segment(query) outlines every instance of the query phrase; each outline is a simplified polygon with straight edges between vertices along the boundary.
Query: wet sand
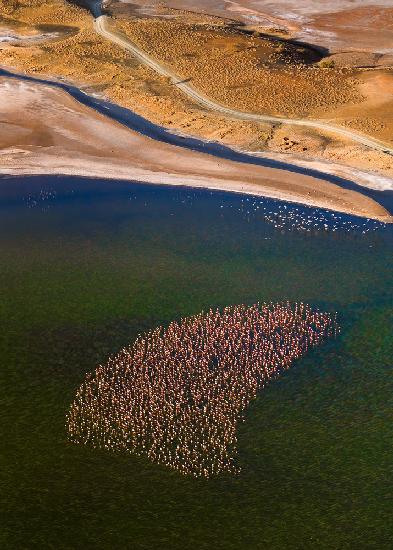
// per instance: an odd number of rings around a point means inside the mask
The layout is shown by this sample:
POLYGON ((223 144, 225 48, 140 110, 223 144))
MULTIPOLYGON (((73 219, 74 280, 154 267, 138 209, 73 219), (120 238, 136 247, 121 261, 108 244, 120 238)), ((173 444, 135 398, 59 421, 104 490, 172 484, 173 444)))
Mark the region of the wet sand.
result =
POLYGON ((81 105, 63 92, 45 85, 15 80, 4 77, 0 79, 1 128, 0 137, 0 173, 13 175, 30 174, 59 174, 101 177, 163 184, 184 185, 252 194, 301 203, 390 222, 392 218, 386 210, 375 201, 359 192, 341 188, 337 185, 305 175, 291 173, 284 170, 244 164, 214 157, 156 141, 125 128, 90 109, 81 105))

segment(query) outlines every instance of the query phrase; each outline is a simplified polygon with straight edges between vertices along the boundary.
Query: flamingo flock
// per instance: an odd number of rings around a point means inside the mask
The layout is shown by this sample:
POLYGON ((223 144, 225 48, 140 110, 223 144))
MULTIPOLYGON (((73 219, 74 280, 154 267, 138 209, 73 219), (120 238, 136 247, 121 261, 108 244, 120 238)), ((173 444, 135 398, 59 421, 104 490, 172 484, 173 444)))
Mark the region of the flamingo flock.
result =
POLYGON ((213 310, 172 322, 167 328, 159 327, 137 338, 134 344, 121 350, 117 355, 88 375, 78 390, 67 417, 66 426, 69 441, 76 444, 85 444, 97 448, 136 454, 173 469, 183 474, 206 478, 225 472, 236 473, 240 470, 236 462, 237 446, 237 427, 249 403, 268 382, 290 367, 295 360, 339 331, 335 315, 315 310, 301 303, 258 303, 250 306, 240 305, 213 310))

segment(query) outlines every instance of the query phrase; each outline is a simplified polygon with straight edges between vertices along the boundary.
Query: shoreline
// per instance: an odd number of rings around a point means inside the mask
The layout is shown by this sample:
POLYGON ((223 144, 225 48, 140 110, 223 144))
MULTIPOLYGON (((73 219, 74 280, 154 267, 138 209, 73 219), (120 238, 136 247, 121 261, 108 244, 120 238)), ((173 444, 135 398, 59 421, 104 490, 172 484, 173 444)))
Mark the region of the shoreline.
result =
POLYGON ((320 200, 306 197, 293 191, 286 191, 274 185, 274 181, 266 179, 265 186, 259 183, 223 180, 193 175, 187 175, 164 173, 145 173, 131 169, 132 173, 127 170, 121 172, 121 167, 108 163, 97 163, 77 169, 71 163, 65 166, 66 157, 59 159, 62 166, 49 166, 48 161, 45 165, 37 166, 37 158, 33 161, 36 167, 14 168, 5 168, 0 165, 0 185, 3 178, 38 176, 73 176, 83 178, 105 179, 109 182, 127 182, 131 185, 139 183, 162 186, 179 187, 233 193, 250 196, 272 199, 314 208, 320 208, 353 216, 372 219, 388 224, 393 223, 393 216, 379 204, 365 196, 360 195, 365 200, 361 202, 364 210, 349 206, 352 193, 347 197, 348 203, 337 204, 329 197, 320 200))
POLYGON ((38 79, 12 74, 12 79, 2 70, 0 81, 0 98, 4 94, 3 104, 7 105, 2 121, 4 129, 0 139, 0 174, 5 176, 28 175, 71 175, 133 181, 155 184, 178 185, 240 193, 298 203, 391 223, 393 218, 389 211, 370 195, 385 196, 383 192, 366 189, 340 177, 274 160, 241 153, 219 144, 179 136, 153 124, 125 109, 89 96, 78 90, 84 104, 79 99, 74 88, 63 83, 43 82, 38 79), (20 121, 20 111, 30 113, 24 120, 20 121), (11 94, 14 100, 12 106, 4 100, 11 94))

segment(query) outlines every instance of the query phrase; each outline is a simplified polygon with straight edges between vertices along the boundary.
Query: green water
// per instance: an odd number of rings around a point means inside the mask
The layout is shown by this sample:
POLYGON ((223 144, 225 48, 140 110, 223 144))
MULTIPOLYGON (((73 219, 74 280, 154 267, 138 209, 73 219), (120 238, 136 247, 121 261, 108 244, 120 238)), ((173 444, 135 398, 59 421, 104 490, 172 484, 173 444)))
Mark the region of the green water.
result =
MULTIPOLYGON (((209 549, 383 549, 392 547, 391 496, 392 474, 392 307, 393 289, 392 231, 286 231, 276 230, 249 202, 235 196, 205 192, 55 178, 0 181, 0 278, 2 427, 0 548, 5 549, 209 549), (204 480, 189 479, 137 457, 112 454, 67 444, 64 426, 67 409, 84 375, 144 330, 213 306, 254 302, 258 300, 301 300, 339 314, 342 333, 339 339, 311 352, 276 382, 263 391, 247 412, 239 433, 240 475, 204 480)), ((341 227, 357 222, 341 216, 341 227)), ((278 209, 278 203, 264 201, 265 208, 278 209)))

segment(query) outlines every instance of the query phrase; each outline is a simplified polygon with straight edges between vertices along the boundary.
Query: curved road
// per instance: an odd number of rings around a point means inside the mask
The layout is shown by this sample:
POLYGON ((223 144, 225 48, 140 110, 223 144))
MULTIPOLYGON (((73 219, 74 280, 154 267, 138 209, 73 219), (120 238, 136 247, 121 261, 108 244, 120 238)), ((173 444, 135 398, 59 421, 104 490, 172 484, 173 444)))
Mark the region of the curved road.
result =
POLYGON ((240 111, 229 108, 203 95, 187 82, 181 79, 174 73, 163 65, 151 57, 134 43, 126 37, 110 29, 109 20, 109 16, 101 15, 94 20, 94 28, 98 34, 128 51, 143 64, 149 67, 159 74, 170 79, 172 83, 195 102, 208 109, 236 119, 285 124, 309 127, 330 132, 352 140, 375 150, 380 151, 393 156, 393 148, 377 140, 357 132, 332 124, 317 120, 285 118, 240 111))

